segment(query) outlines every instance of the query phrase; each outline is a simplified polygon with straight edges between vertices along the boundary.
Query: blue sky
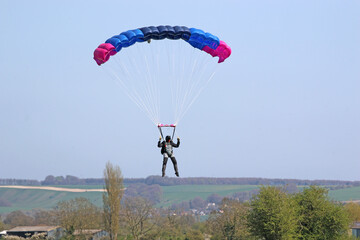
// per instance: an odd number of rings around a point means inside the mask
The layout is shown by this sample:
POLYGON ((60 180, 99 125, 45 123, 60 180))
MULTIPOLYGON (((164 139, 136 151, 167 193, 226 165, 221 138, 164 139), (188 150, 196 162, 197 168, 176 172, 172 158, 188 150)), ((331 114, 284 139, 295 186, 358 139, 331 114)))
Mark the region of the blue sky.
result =
MULTIPOLYGON (((127 1, 31 1, 1 0, 0 5, 0 144, 0 178, 23 178, 42 179, 48 175, 73 175, 81 177, 101 177, 107 160, 120 166, 125 177, 143 177, 160 174, 162 158, 157 147, 158 130, 122 91, 104 73, 92 58, 93 50, 108 38, 125 30, 152 25, 182 25, 204 29, 218 36, 232 47, 232 55, 218 69, 214 78, 178 126, 178 134, 183 141, 175 153, 179 163, 180 175, 184 177, 250 177, 359 180, 360 158, 360 1, 352 1, 127 1)), ((172 166, 169 161, 167 175, 173 176, 172 166)))

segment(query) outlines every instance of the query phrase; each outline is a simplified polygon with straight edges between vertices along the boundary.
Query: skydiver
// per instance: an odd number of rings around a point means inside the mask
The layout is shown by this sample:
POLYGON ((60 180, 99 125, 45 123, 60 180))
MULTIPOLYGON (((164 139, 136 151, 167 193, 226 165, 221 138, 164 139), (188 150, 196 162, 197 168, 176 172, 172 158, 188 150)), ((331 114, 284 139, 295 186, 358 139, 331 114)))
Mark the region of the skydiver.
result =
POLYGON ((163 178, 165 175, 166 166, 169 156, 174 166, 175 174, 178 178, 179 176, 177 165, 177 162, 175 157, 173 153, 173 147, 178 148, 180 144, 180 139, 178 136, 176 145, 173 141, 172 141, 170 136, 166 136, 165 140, 167 141, 161 141, 161 135, 158 142, 158 147, 161 148, 161 152, 163 155, 162 175, 163 178))

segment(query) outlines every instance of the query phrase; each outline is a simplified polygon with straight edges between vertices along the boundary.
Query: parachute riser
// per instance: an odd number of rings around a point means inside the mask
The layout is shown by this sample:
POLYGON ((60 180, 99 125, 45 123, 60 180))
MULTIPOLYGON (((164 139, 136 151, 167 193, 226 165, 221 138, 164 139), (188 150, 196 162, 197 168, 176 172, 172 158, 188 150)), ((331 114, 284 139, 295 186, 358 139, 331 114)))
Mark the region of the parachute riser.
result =
POLYGON ((172 135, 171 140, 173 140, 176 128, 176 125, 175 124, 167 125, 162 124, 158 124, 158 128, 161 135, 162 139, 165 139, 163 135, 162 128, 163 127, 171 127, 173 128, 173 132, 172 135))

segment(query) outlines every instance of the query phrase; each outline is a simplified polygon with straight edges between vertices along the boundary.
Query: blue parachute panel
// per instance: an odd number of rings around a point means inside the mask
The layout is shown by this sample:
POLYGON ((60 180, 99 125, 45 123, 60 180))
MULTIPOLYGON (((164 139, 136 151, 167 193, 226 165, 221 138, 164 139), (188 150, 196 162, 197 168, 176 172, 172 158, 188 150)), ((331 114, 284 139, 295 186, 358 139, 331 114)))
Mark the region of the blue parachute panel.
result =
POLYGON ((205 47, 203 46, 207 46, 213 49, 216 49, 220 43, 220 42, 219 38, 209 33, 205 33, 203 30, 194 28, 191 28, 190 31, 191 31, 191 35, 188 41, 192 46, 201 50, 205 47))
POLYGON ((145 27, 138 29, 126 31, 107 40, 105 43, 109 43, 115 47, 116 52, 118 52, 124 47, 128 47, 138 42, 143 42, 151 39, 158 40, 166 39, 164 38, 175 40, 182 39, 187 42, 194 47, 202 50, 206 46, 207 46, 215 50, 219 44, 219 38, 209 33, 205 33, 203 30, 194 28, 190 29, 184 26, 174 26, 174 27, 166 25, 166 26, 161 25, 157 27, 153 26, 145 27))
POLYGON ((134 29, 136 30, 131 30, 135 33, 136 37, 136 41, 139 42, 143 42, 144 40, 143 41, 144 36, 143 32, 139 29, 134 29))
POLYGON ((215 49, 219 46, 220 42, 220 39, 216 36, 213 35, 209 33, 206 33, 205 36, 205 44, 210 47, 210 48, 215 49))
POLYGON ((128 41, 127 44, 129 46, 133 45, 136 41, 137 40, 136 35, 133 30, 129 30, 129 31, 124 32, 119 35, 125 35, 128 41))
POLYGON ((118 36, 115 36, 105 41, 105 43, 109 43, 113 45, 115 48, 116 52, 119 52, 122 48, 121 42, 119 38, 116 37, 118 36))

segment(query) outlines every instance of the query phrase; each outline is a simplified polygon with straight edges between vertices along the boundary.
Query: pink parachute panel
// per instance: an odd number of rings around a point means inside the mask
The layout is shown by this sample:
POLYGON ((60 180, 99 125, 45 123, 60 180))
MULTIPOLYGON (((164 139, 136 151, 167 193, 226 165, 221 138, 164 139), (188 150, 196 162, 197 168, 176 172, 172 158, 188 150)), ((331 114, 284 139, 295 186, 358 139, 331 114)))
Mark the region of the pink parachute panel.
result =
POLYGON ((116 53, 115 48, 112 44, 108 43, 102 43, 104 44, 100 44, 96 50, 95 48, 94 55, 94 59, 99 66, 109 60, 110 56, 115 55, 116 53))
POLYGON ((213 49, 207 46, 205 46, 202 50, 208 53, 212 56, 214 57, 218 56, 219 58, 218 64, 222 62, 231 55, 231 49, 224 41, 220 41, 220 42, 219 46, 215 49, 213 49))

